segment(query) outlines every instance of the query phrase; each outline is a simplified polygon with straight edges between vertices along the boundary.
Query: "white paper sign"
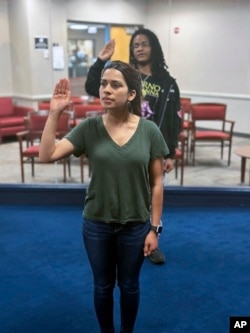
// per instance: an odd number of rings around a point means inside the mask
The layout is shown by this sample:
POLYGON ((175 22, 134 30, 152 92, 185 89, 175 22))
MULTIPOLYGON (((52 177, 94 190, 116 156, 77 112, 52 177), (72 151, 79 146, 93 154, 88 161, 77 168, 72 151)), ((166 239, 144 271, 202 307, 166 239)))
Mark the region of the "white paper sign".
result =
POLYGON ((64 51, 62 46, 53 46, 53 69, 64 69, 64 51))

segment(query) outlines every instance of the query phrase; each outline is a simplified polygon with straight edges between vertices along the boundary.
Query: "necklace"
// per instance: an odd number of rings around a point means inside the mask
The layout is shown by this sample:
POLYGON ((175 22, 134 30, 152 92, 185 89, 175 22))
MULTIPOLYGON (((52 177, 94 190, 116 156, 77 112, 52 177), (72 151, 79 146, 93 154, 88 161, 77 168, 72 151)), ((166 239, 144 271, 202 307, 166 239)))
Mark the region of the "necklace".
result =
POLYGON ((141 74, 139 74, 142 84, 147 81, 147 80, 150 76, 150 74, 146 75, 144 74, 141 75, 141 74), (142 75, 144 76, 143 78, 142 75))

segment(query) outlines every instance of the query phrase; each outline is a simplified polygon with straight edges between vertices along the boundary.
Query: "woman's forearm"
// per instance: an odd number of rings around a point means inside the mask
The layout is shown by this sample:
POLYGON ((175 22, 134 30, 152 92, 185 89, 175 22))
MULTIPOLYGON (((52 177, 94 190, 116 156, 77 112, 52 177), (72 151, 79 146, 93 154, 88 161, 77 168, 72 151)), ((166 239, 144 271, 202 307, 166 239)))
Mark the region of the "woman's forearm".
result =
POLYGON ((158 226, 160 224, 162 212, 163 202, 163 183, 155 185, 151 188, 152 193, 151 202, 151 221, 152 225, 158 226))
POLYGON ((40 147, 39 152, 39 158, 41 162, 51 162, 55 160, 56 159, 54 155, 54 154, 56 150, 56 134, 58 122, 58 116, 53 115, 49 115, 45 125, 41 139, 40 147))

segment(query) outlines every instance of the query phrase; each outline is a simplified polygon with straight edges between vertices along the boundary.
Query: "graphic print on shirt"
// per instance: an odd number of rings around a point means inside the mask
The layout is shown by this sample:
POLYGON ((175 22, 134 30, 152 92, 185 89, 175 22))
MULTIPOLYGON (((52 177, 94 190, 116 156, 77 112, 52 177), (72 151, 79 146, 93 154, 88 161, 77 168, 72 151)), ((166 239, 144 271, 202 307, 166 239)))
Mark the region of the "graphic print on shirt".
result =
POLYGON ((161 86, 158 84, 152 83, 145 80, 143 81, 142 82, 142 94, 144 98, 147 94, 147 96, 151 96, 157 98, 159 97, 159 94, 161 90, 161 86))
POLYGON ((142 94, 143 100, 141 106, 141 108, 142 116, 147 119, 151 119, 153 116, 154 112, 154 108, 151 107, 155 106, 159 97, 161 89, 161 85, 157 84, 143 80, 142 83, 142 94))
POLYGON ((147 118, 145 119, 149 119, 153 116, 153 112, 150 107, 149 102, 150 101, 143 100, 141 104, 141 111, 142 117, 147 118))

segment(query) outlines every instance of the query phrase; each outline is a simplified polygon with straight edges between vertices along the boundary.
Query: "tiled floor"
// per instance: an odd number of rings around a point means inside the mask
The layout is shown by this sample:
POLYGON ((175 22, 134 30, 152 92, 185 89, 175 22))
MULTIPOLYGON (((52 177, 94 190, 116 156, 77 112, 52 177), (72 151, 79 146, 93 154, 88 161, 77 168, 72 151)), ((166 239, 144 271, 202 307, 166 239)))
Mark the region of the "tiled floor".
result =
MULTIPOLYGON (((242 187, 249 187, 249 160, 247 160, 245 183, 243 184, 240 183, 240 172, 241 158, 234 153, 234 149, 241 145, 250 145, 250 138, 234 137, 233 142, 231 165, 227 167, 227 149, 225 149, 225 156, 224 160, 220 160, 220 150, 218 146, 210 147, 199 147, 196 151, 196 163, 194 167, 190 164, 185 166, 184 173, 184 186, 206 186, 229 187, 241 186, 242 187)), ((5 141, 0 146, 0 183, 21 183, 21 179, 18 143, 13 140, 5 141)), ((34 183, 38 184, 41 183, 54 184, 63 182, 63 166, 59 163, 53 164, 35 164, 35 177, 31 178, 31 168, 29 164, 25 165, 25 183, 29 184, 34 183)), ((67 183, 75 184, 80 183, 80 169, 79 160, 72 156, 71 161, 71 177, 68 177, 67 183)), ((180 174, 175 180, 175 172, 173 171, 165 177, 165 186, 179 186, 179 180, 180 174)), ((88 167, 85 165, 84 174, 84 179, 85 183, 89 183, 88 167)))

